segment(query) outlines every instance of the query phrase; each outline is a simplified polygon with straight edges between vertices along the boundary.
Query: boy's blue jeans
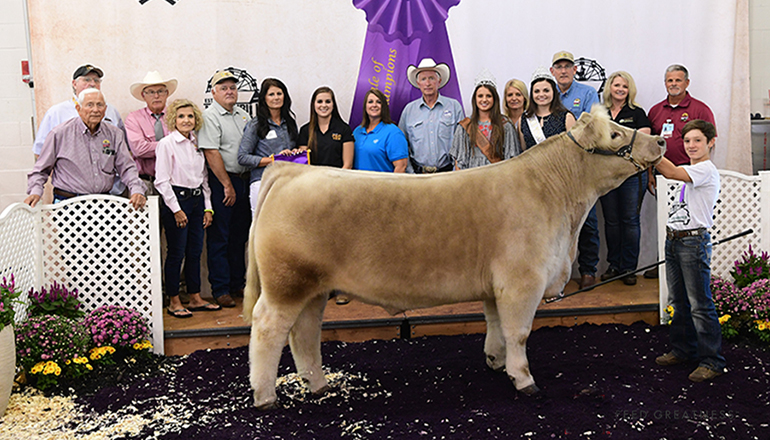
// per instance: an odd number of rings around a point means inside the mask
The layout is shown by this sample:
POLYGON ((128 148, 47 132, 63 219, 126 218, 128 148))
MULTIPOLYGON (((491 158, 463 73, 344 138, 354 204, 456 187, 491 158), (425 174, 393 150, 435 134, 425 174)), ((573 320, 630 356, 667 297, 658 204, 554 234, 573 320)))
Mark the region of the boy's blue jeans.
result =
POLYGON ((701 366, 720 371, 725 367, 725 360, 721 353, 721 330, 710 290, 710 264, 712 248, 710 234, 706 232, 698 236, 670 239, 666 240, 666 271, 670 305, 675 309, 670 328, 670 340, 674 355, 683 359, 697 359, 701 366))

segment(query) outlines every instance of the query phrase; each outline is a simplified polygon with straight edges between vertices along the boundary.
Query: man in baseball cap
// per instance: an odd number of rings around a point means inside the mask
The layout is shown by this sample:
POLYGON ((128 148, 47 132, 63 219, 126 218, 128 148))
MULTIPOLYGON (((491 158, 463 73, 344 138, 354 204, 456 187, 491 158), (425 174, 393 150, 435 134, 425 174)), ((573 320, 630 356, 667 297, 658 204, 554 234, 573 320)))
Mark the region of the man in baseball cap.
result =
MULTIPOLYGON (((559 89, 559 95, 563 105, 578 119, 585 112, 590 112, 593 105, 599 103, 597 92, 593 87, 573 81, 577 71, 573 54, 567 51, 561 51, 553 54, 551 72, 556 79, 559 89)), ((581 276, 580 287, 584 288, 595 284, 596 267, 599 261, 599 255, 600 241, 598 229, 598 220, 595 206, 592 207, 579 235, 578 248, 578 265, 581 276)))

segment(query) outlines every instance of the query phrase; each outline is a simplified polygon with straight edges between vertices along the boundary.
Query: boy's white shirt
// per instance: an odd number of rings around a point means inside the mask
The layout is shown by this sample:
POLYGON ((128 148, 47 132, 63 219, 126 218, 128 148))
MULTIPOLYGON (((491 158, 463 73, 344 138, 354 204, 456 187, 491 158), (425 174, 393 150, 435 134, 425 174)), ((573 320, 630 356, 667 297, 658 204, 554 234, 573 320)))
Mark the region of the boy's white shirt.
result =
POLYGON ((717 168, 709 159, 694 165, 683 165, 682 167, 688 174, 692 182, 681 182, 675 193, 675 199, 669 211, 667 227, 676 230, 686 230, 700 228, 709 228, 713 226, 713 212, 720 190, 720 180, 717 168), (684 186, 684 192, 682 201, 682 186, 684 186))

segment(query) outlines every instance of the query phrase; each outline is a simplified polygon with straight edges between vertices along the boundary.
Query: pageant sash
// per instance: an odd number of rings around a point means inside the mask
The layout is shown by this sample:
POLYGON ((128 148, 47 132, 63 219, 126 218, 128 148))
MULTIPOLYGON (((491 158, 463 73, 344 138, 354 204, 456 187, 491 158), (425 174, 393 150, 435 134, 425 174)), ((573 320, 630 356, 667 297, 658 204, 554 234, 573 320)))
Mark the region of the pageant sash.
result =
POLYGON ((546 138, 538 120, 537 121, 537 116, 533 114, 533 115, 527 118, 527 123, 531 133, 533 136, 537 144, 543 142, 546 138))

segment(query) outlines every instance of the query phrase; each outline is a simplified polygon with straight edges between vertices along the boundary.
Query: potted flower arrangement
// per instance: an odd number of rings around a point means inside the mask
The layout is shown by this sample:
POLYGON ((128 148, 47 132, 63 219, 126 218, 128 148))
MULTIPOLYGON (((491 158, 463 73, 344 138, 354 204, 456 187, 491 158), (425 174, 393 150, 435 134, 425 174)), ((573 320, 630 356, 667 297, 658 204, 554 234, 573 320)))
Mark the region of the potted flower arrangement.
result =
POLYGON ((0 418, 4 414, 7 407, 13 384, 13 380, 15 375, 16 357, 14 330, 13 325, 15 317, 13 306, 18 300, 18 294, 15 289, 15 281, 12 274, 9 282, 4 276, 0 289, 0 418))
POLYGON ((43 287, 39 292, 31 288, 28 294, 29 302, 29 307, 28 312, 29 316, 38 316, 47 314, 64 316, 73 319, 78 319, 84 316, 81 303, 78 298, 78 289, 70 291, 65 286, 54 281, 49 288, 43 287))
POLYGON ((733 269, 730 273, 734 282, 717 277, 712 277, 711 284, 712 295, 722 330, 722 334, 725 339, 731 339, 743 335, 752 335, 766 343, 770 342, 770 256, 766 251, 757 255, 750 245, 748 251, 744 252, 741 259, 735 261, 733 269))
POLYGON ((68 387, 83 385, 95 379, 99 382, 103 376, 113 374, 116 359, 135 360, 133 356, 144 354, 148 356, 152 345, 147 339, 149 332, 149 322, 138 312, 130 308, 115 306, 105 306, 84 314, 76 290, 70 291, 64 286, 54 282, 50 288, 44 288, 39 291, 30 290, 29 318, 17 327, 16 348, 18 364, 23 372, 25 382, 42 390, 66 391, 68 387))
POLYGON ((80 324, 64 316, 56 315, 33 316, 19 325, 17 336, 17 353, 20 365, 25 373, 27 382, 33 384, 39 389, 44 390, 58 383, 63 372, 65 377, 71 376, 71 372, 80 373, 83 358, 87 359, 86 355, 90 342, 89 336, 80 324))

